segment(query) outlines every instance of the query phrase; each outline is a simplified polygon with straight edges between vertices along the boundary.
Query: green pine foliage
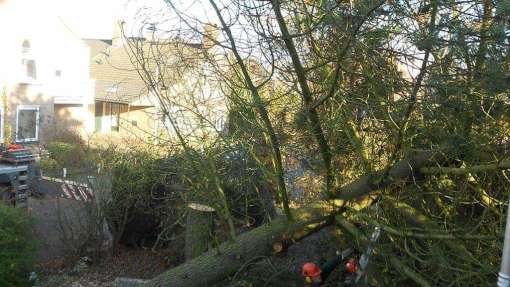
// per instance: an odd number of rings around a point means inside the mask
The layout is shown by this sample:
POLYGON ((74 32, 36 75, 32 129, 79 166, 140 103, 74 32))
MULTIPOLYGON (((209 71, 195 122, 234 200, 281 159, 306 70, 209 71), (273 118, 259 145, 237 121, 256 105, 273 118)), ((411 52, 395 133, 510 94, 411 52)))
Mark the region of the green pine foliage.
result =
POLYGON ((36 244, 32 234, 31 221, 25 210, 15 208, 11 208, 4 205, 0 204, 0 286, 29 286, 28 280, 32 265, 33 256, 36 249, 36 244))

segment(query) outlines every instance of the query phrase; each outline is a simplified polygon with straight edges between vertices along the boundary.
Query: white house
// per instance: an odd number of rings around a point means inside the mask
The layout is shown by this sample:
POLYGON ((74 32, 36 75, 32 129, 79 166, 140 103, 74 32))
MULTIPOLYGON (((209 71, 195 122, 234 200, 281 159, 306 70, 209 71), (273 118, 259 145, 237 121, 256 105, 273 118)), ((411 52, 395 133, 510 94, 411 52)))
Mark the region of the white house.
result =
MULTIPOLYGON (((0 138, 2 142, 9 134, 12 141, 21 142, 38 142, 50 138, 58 131, 58 127, 61 122, 66 120, 69 114, 65 112, 73 109, 74 117, 93 118, 85 115, 89 110, 82 108, 93 104, 93 83, 89 78, 89 59, 90 49, 78 36, 74 34, 58 16, 51 14, 51 9, 45 9, 45 1, 16 0, 4 1, 0 2, 0 31, 2 38, 0 49, 0 106, 1 130, 0 138)), ((92 128, 93 120, 89 122, 82 122, 85 128, 92 128)))

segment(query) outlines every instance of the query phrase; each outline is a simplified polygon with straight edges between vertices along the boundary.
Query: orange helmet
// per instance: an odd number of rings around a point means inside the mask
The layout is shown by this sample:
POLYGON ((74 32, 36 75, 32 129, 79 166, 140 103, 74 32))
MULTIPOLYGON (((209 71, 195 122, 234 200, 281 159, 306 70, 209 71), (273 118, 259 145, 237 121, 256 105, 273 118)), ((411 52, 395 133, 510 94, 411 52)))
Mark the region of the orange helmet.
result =
POLYGON ((302 275, 308 277, 316 277, 320 276, 321 272, 321 271, 320 267, 313 263, 309 262, 308 262, 304 264, 302 268, 302 275))

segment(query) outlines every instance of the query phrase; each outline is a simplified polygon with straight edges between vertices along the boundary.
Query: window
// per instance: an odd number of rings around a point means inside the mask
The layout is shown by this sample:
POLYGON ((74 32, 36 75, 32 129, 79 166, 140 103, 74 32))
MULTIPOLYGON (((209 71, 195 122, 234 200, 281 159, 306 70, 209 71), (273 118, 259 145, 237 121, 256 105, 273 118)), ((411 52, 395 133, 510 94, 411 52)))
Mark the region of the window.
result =
POLYGON ((35 60, 29 59, 23 59, 22 64, 24 66, 25 74, 28 79, 35 80, 37 77, 36 69, 36 65, 35 60))
POLYGON ((102 130, 102 126, 103 108, 103 102, 96 102, 95 105, 95 131, 97 132, 101 132, 102 130))
POLYGON ((55 73, 55 77, 56 77, 60 78, 62 75, 62 71, 60 70, 56 70, 55 73))
POLYGON ((16 142, 23 142, 36 141, 38 140, 39 122, 39 106, 18 106, 17 110, 16 125, 16 142))
POLYGON ((114 94, 118 92, 119 88, 120 87, 116 84, 114 85, 113 85, 110 87, 106 89, 106 92, 109 94, 114 94))
POLYGON ((22 61, 22 65, 24 74, 28 80, 36 80, 37 76, 36 66, 36 62, 33 58, 31 54, 31 46, 29 41, 28 40, 24 40, 22 44, 22 55, 23 53, 22 61))
POLYGON ((110 114, 111 116, 111 131, 115 131, 118 132, 120 127, 119 123, 120 121, 120 108, 121 110, 120 104, 115 103, 111 103, 113 104, 110 104, 111 110, 110 114))
POLYGON ((128 109, 128 105, 126 104, 107 102, 97 102, 95 105, 95 117, 96 119, 95 128, 97 132, 104 132, 113 131, 118 132, 120 129, 121 113, 125 113, 128 109))
POLYGON ((23 54, 29 54, 30 52, 31 46, 29 41, 25 39, 22 44, 22 50, 23 54))

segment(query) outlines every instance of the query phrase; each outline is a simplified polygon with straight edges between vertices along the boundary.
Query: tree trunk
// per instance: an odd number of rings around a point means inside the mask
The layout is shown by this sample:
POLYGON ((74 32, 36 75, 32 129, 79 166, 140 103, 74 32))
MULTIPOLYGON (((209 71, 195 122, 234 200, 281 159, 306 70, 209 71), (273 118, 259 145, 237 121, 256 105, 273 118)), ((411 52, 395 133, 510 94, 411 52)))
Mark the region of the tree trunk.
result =
POLYGON ((252 97, 254 104, 258 111, 265 129, 264 133, 266 134, 269 139, 270 144, 273 151, 274 166, 277 178, 278 192, 278 197, 283 207, 285 214, 289 220, 291 215, 289 207, 288 197, 284 179, 284 170, 279 141, 271 121, 263 99, 260 95, 258 88, 252 80, 248 68, 237 49, 235 40, 229 26, 225 21, 218 7, 213 0, 208 0, 214 9, 216 14, 231 45, 231 50, 240 68, 247 87, 252 97))
POLYGON ((420 169, 420 173, 433 174, 437 174, 460 175, 464 175, 472 173, 486 172, 491 171, 495 171, 501 169, 510 169, 510 159, 504 159, 496 163, 476 165, 468 167, 464 167, 460 168, 456 167, 424 167, 420 169))
POLYGON ((235 242, 226 242, 202 255, 162 274, 151 280, 148 286, 164 286, 181 287, 208 286, 223 279, 229 275, 234 273, 247 262, 261 256, 265 256, 273 252, 273 243, 284 240, 286 238, 292 238, 298 233, 304 230, 315 230, 314 228, 306 229, 326 220, 329 215, 333 214, 334 208, 332 204, 322 201, 310 205, 310 206, 293 211, 293 221, 288 221, 285 217, 281 217, 268 224, 259 227, 249 232, 240 235, 235 242))
POLYGON ((346 203, 342 199, 359 199, 380 188, 385 187, 397 181, 410 177, 422 167, 444 161, 445 157, 441 151, 420 151, 398 163, 387 172, 381 171, 369 176, 365 176, 343 187, 336 189, 339 199, 331 201, 319 201, 302 208, 292 211, 292 221, 287 220, 286 217, 280 217, 271 222, 240 235, 235 242, 225 242, 216 249, 210 251, 196 258, 167 271, 151 280, 148 286, 158 287, 167 286, 177 287, 184 286, 208 286, 221 280, 234 273, 247 262, 257 257, 266 256, 280 251, 280 243, 284 249, 290 238, 303 238, 307 235, 318 230, 317 225, 324 226, 326 221, 339 210, 335 207, 346 203), (385 178, 380 177, 387 174, 385 178))
POLYGON ((323 160, 326 173, 325 179, 326 187, 326 192, 329 196, 330 194, 333 182, 333 173, 331 164, 332 158, 331 149, 321 125, 320 117, 313 106, 313 96, 308 83, 306 72, 289 31, 280 7, 281 4, 279 0, 273 0, 271 2, 275 16, 281 32, 284 43, 291 59, 300 88, 302 97, 305 104, 306 114, 311 126, 312 133, 316 140, 323 160))
POLYGON ((255 188, 257 192, 260 199, 259 199, 263 209, 267 217, 267 221, 271 221, 277 217, 277 213, 276 209, 271 192, 268 188, 267 186, 263 186, 259 187, 255 186, 255 188))
POLYGON ((336 198, 344 200, 353 200, 361 198, 369 194, 375 190, 382 189, 399 180, 403 180, 408 178, 412 178, 416 173, 418 173, 421 167, 435 165, 439 165, 447 160, 446 155, 448 151, 419 151, 398 162, 386 171, 380 171, 360 177, 358 180, 334 190, 336 198))
POLYGON ((186 262, 198 256, 207 251, 212 238, 214 226, 214 218, 215 210, 211 207, 195 203, 190 203, 188 207, 185 241, 185 254, 186 262))

